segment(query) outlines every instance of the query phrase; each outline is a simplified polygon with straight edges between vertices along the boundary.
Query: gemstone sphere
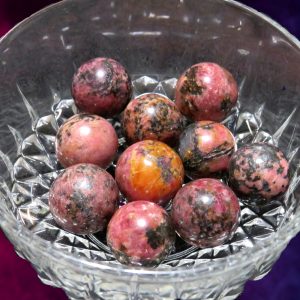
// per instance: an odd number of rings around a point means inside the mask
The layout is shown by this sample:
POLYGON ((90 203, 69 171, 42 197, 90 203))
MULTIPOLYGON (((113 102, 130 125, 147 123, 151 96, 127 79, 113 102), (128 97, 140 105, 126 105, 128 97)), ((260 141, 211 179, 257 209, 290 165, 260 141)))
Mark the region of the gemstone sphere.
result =
POLYGON ((162 95, 153 93, 150 93, 139 96, 130 102, 124 111, 123 120, 123 127, 127 140, 132 143, 147 139, 152 140, 156 140, 164 142, 168 144, 176 144, 180 134, 183 129, 183 117, 177 108, 173 101, 162 95))
POLYGON ((88 114, 77 114, 66 121, 59 129, 56 139, 56 154, 60 163, 65 167, 80 163, 90 163, 98 165, 103 168, 106 168, 111 162, 115 156, 118 148, 118 138, 114 128, 110 123, 100 116, 88 114))
POLYGON ((125 150, 120 157, 117 163, 115 174, 116 180, 120 189, 129 201, 144 200, 154 202, 160 205, 166 205, 171 198, 175 195, 177 191, 182 185, 184 177, 184 169, 180 158, 177 153, 164 143, 150 140, 145 140, 132 145, 125 150))
POLYGON ((107 172, 96 165, 88 164, 79 164, 65 169, 57 178, 52 185, 49 192, 49 204, 50 210, 56 222, 64 229, 76 234, 90 234, 104 230, 108 222, 116 209, 119 192, 117 185, 112 176, 107 172))
POLYGON ((238 87, 236 82, 231 73, 222 67, 214 63, 205 62, 203 63, 195 64, 184 72, 178 80, 175 91, 175 102, 182 114, 195 121, 206 120, 210 120, 218 122, 222 121, 230 112, 237 102, 238 92, 238 87))
POLYGON ((96 58, 89 61, 80 66, 73 78, 72 87, 72 94, 76 105, 81 111, 99 115, 106 117, 111 117, 121 112, 125 107, 130 99, 132 89, 130 77, 124 67, 118 62, 110 58, 104 58, 96 58))
POLYGON ((229 160, 235 148, 235 141, 233 136, 229 129, 222 124, 209 121, 199 121, 188 126, 183 132, 180 137, 178 152, 184 164, 185 169, 188 176, 194 179, 202 177, 208 177, 216 173, 228 169, 229 160))
POLYGON ((174 247, 175 237, 175 233, 173 229, 167 212, 162 208, 154 203, 146 201, 136 201, 125 205, 118 209, 109 223, 107 233, 107 242, 118 261, 125 264, 145 266, 156 266, 167 256, 174 247))
POLYGON ((276 147, 272 145, 264 143, 255 143, 253 144, 246 145, 237 150, 231 158, 229 166, 229 177, 230 183, 234 190, 250 197, 262 197, 266 199, 269 199, 286 191, 289 184, 289 164, 283 153, 276 147))
POLYGON ((240 208, 238 200, 233 191, 227 186, 215 179, 204 178, 196 180, 189 183, 179 190, 174 199, 171 211, 171 219, 178 234, 188 243, 203 248, 212 247, 223 244, 231 235, 237 229, 240 212, 240 208))

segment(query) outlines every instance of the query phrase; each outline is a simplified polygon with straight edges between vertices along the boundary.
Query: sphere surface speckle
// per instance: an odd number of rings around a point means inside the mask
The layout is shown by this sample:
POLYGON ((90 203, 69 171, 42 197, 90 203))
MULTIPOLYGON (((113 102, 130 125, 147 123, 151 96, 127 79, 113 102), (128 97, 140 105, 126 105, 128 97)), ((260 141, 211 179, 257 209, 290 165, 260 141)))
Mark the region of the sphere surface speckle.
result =
POLYGON ((164 96, 154 93, 150 93, 139 96, 130 102, 124 111, 123 122, 123 128, 128 141, 132 143, 148 139, 161 141, 170 144, 175 144, 178 139, 180 134, 183 129, 183 117, 177 108, 173 101, 164 96))
POLYGON ((240 212, 240 208, 238 200, 233 191, 226 185, 215 179, 204 178, 196 180, 189 183, 180 189, 173 200, 171 212, 171 219, 178 234, 188 243, 202 248, 213 247, 223 244, 231 235, 237 229, 240 212))
POLYGON ((49 204, 50 210, 56 222, 64 229, 76 234, 90 234, 104 230, 108 222, 116 209, 119 192, 116 182, 110 174, 96 165, 88 164, 78 164, 64 170, 57 178, 52 185, 49 192, 49 204))
POLYGON ((160 205, 166 205, 171 198, 175 195, 177 191, 182 185, 184 177, 184 170, 183 165, 179 156, 172 148, 161 142, 149 140, 145 140, 132 145, 125 150, 120 157, 117 163, 115 177, 119 187, 123 194, 127 197, 128 201, 143 200, 154 202, 160 205))
POLYGON ((227 170, 230 158, 235 149, 235 140, 232 134, 228 128, 221 124, 210 121, 199 121, 188 126, 182 133, 180 137, 178 152, 183 162, 187 175, 194 179, 202 177, 209 177, 220 171, 227 170))
POLYGON ((115 256, 121 263, 133 265, 148 266, 157 266, 170 252, 173 249, 175 240, 175 233, 173 229, 167 212, 162 208, 154 203, 145 201, 134 201, 123 206, 115 213, 108 226, 107 235, 107 242, 115 256))
POLYGON ((238 92, 238 87, 236 82, 231 73, 219 65, 214 63, 204 62, 192 66, 183 73, 178 80, 175 91, 175 102, 182 114, 195 121, 206 120, 210 120, 218 122, 222 121, 230 112, 237 102, 238 92))
POLYGON ((72 90, 72 94, 76 105, 81 111, 99 115, 106 117, 112 117, 122 111, 130 100, 132 89, 130 77, 124 67, 118 62, 110 58, 102 58, 95 58, 81 65, 73 77, 72 90))
POLYGON ((56 154, 59 161, 65 168, 75 164, 82 163, 90 163, 98 165, 103 168, 106 168, 111 162, 115 156, 118 148, 118 138, 115 130, 110 123, 100 116, 88 114, 77 114, 66 121, 59 129, 56 139, 56 154))
POLYGON ((289 183, 289 164, 283 153, 276 147, 272 145, 264 143, 255 143, 253 144, 245 145, 239 149, 232 155, 229 166, 229 177, 230 183, 234 190, 248 196, 253 197, 259 196, 264 198, 269 199, 283 193, 287 190, 289 183))

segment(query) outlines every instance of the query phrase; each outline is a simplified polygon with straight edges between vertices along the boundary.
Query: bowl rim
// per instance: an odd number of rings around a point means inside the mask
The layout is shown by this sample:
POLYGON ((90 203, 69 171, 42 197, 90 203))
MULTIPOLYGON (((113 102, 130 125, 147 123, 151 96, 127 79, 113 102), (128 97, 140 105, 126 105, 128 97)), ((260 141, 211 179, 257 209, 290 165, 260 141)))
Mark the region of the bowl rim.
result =
MULTIPOLYGON (((61 264, 73 269, 77 272, 91 273, 102 271, 107 276, 117 277, 121 281, 126 280, 129 276, 131 281, 141 281, 147 282, 151 280, 162 282, 181 282, 188 278, 196 278, 199 280, 199 275, 203 275, 207 278, 219 275, 223 276, 234 269, 251 264, 256 265, 258 257, 263 257, 269 255, 268 246, 273 243, 275 249, 281 252, 291 238, 295 236, 300 230, 300 213, 294 215, 288 223, 281 227, 269 237, 262 241, 257 242, 252 248, 245 248, 234 254, 208 263, 202 263, 194 267, 187 269, 149 269, 130 267, 119 264, 113 266, 109 266, 105 263, 65 252, 53 247, 52 243, 32 234, 32 232, 20 223, 17 223, 13 216, 4 204, 5 208, 0 205, 0 210, 2 218, 0 218, 0 226, 10 239, 21 243, 27 248, 34 249, 33 252, 40 254, 43 259, 56 260, 61 264), (253 253, 255 248, 255 256, 253 253)), ((243 11, 248 13, 255 17, 263 20, 283 34, 287 40, 300 50, 300 41, 286 29, 268 16, 246 5, 233 0, 217 0, 222 1, 231 6, 237 7, 243 11)), ((16 25, 3 36, 0 39, 0 44, 6 41, 19 28, 52 9, 53 9, 75 1, 72 0, 62 0, 62 1, 49 5, 28 17, 16 25)), ((14 243, 14 247, 19 248, 14 243)))

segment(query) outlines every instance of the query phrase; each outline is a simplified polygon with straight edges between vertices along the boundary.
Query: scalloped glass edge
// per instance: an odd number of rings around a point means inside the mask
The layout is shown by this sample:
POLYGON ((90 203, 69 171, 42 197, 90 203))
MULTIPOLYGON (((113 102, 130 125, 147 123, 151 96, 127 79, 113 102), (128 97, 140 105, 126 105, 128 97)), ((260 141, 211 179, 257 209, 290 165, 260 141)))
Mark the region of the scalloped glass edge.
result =
MULTIPOLYGON (((132 268, 121 265, 111 267, 106 264, 86 258, 78 257, 72 254, 66 253, 52 247, 50 243, 37 236, 35 236, 25 227, 20 223, 16 223, 11 213, 7 208, 0 205, 0 211, 2 218, 0 222, 1 227, 4 233, 9 233, 11 240, 15 240, 19 242, 18 247, 15 245, 17 253, 21 244, 26 248, 31 248, 42 257, 52 260, 59 260, 61 267, 71 268, 76 272, 90 274, 101 271, 105 272, 105 276, 109 277, 122 276, 122 280, 126 280, 126 277, 130 277, 131 281, 148 282, 159 278, 159 282, 181 282, 185 279, 197 278, 199 280, 203 275, 207 279, 221 274, 222 276, 238 267, 247 266, 255 263, 259 257, 263 257, 268 254, 268 246, 273 245, 273 253, 282 252, 289 242, 300 230, 300 210, 283 226, 278 231, 273 233, 270 237, 263 241, 257 242, 253 248, 246 248, 235 254, 224 258, 220 258, 207 264, 202 264, 191 269, 169 270, 152 270, 132 268), (47 251, 50 247, 51 251, 47 251), (132 276, 135 276, 133 280, 132 276)), ((230 5, 237 7, 262 19, 278 30, 291 42, 300 50, 300 43, 297 38, 290 33, 278 23, 267 16, 248 6, 233 0, 222 0, 230 5)), ((72 0, 64 0, 46 7, 27 18, 14 27, 0 39, 0 44, 20 27, 27 23, 33 18, 55 7, 62 5, 66 2, 72 0)))

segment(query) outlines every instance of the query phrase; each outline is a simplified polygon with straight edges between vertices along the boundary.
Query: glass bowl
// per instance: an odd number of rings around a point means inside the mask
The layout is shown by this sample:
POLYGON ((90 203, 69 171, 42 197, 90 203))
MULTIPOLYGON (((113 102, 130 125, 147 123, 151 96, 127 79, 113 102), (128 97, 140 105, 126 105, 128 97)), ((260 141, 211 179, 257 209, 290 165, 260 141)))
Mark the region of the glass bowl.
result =
MULTIPOLYGON (((300 89, 297 78, 300 67, 300 53, 299 42, 284 29, 267 17, 237 2, 216 0, 198 1, 170 0, 145 2, 139 1, 67 0, 51 6, 35 14, 18 25, 0 41, 0 90, 1 116, 0 165, 1 175, 0 196, 1 227, 14 246, 18 254, 31 262, 44 283, 64 289, 70 299, 183 299, 234 299, 242 292, 245 282, 250 279, 258 279, 267 274, 290 240, 299 231, 300 209, 298 202, 299 196, 299 110, 298 97, 300 89), (202 61, 213 61, 229 69, 239 83, 239 104, 225 122, 234 133, 239 145, 255 141, 263 141, 278 145, 287 155, 291 163, 291 184, 286 194, 266 204, 253 205, 242 202, 241 225, 230 241, 222 246, 205 250, 177 244, 177 252, 172 254, 156 269, 133 268, 121 265, 114 260, 101 235, 87 236, 75 236, 60 229, 53 221, 48 208, 48 188, 60 169, 53 151, 55 133, 64 120, 76 112, 70 92, 70 86, 73 74, 78 66, 89 59, 98 56, 112 57, 121 62, 131 74, 136 94, 154 91, 172 97, 177 77, 190 65, 202 61)), ((111 120, 119 133, 120 150, 125 146, 118 118, 111 120)))

